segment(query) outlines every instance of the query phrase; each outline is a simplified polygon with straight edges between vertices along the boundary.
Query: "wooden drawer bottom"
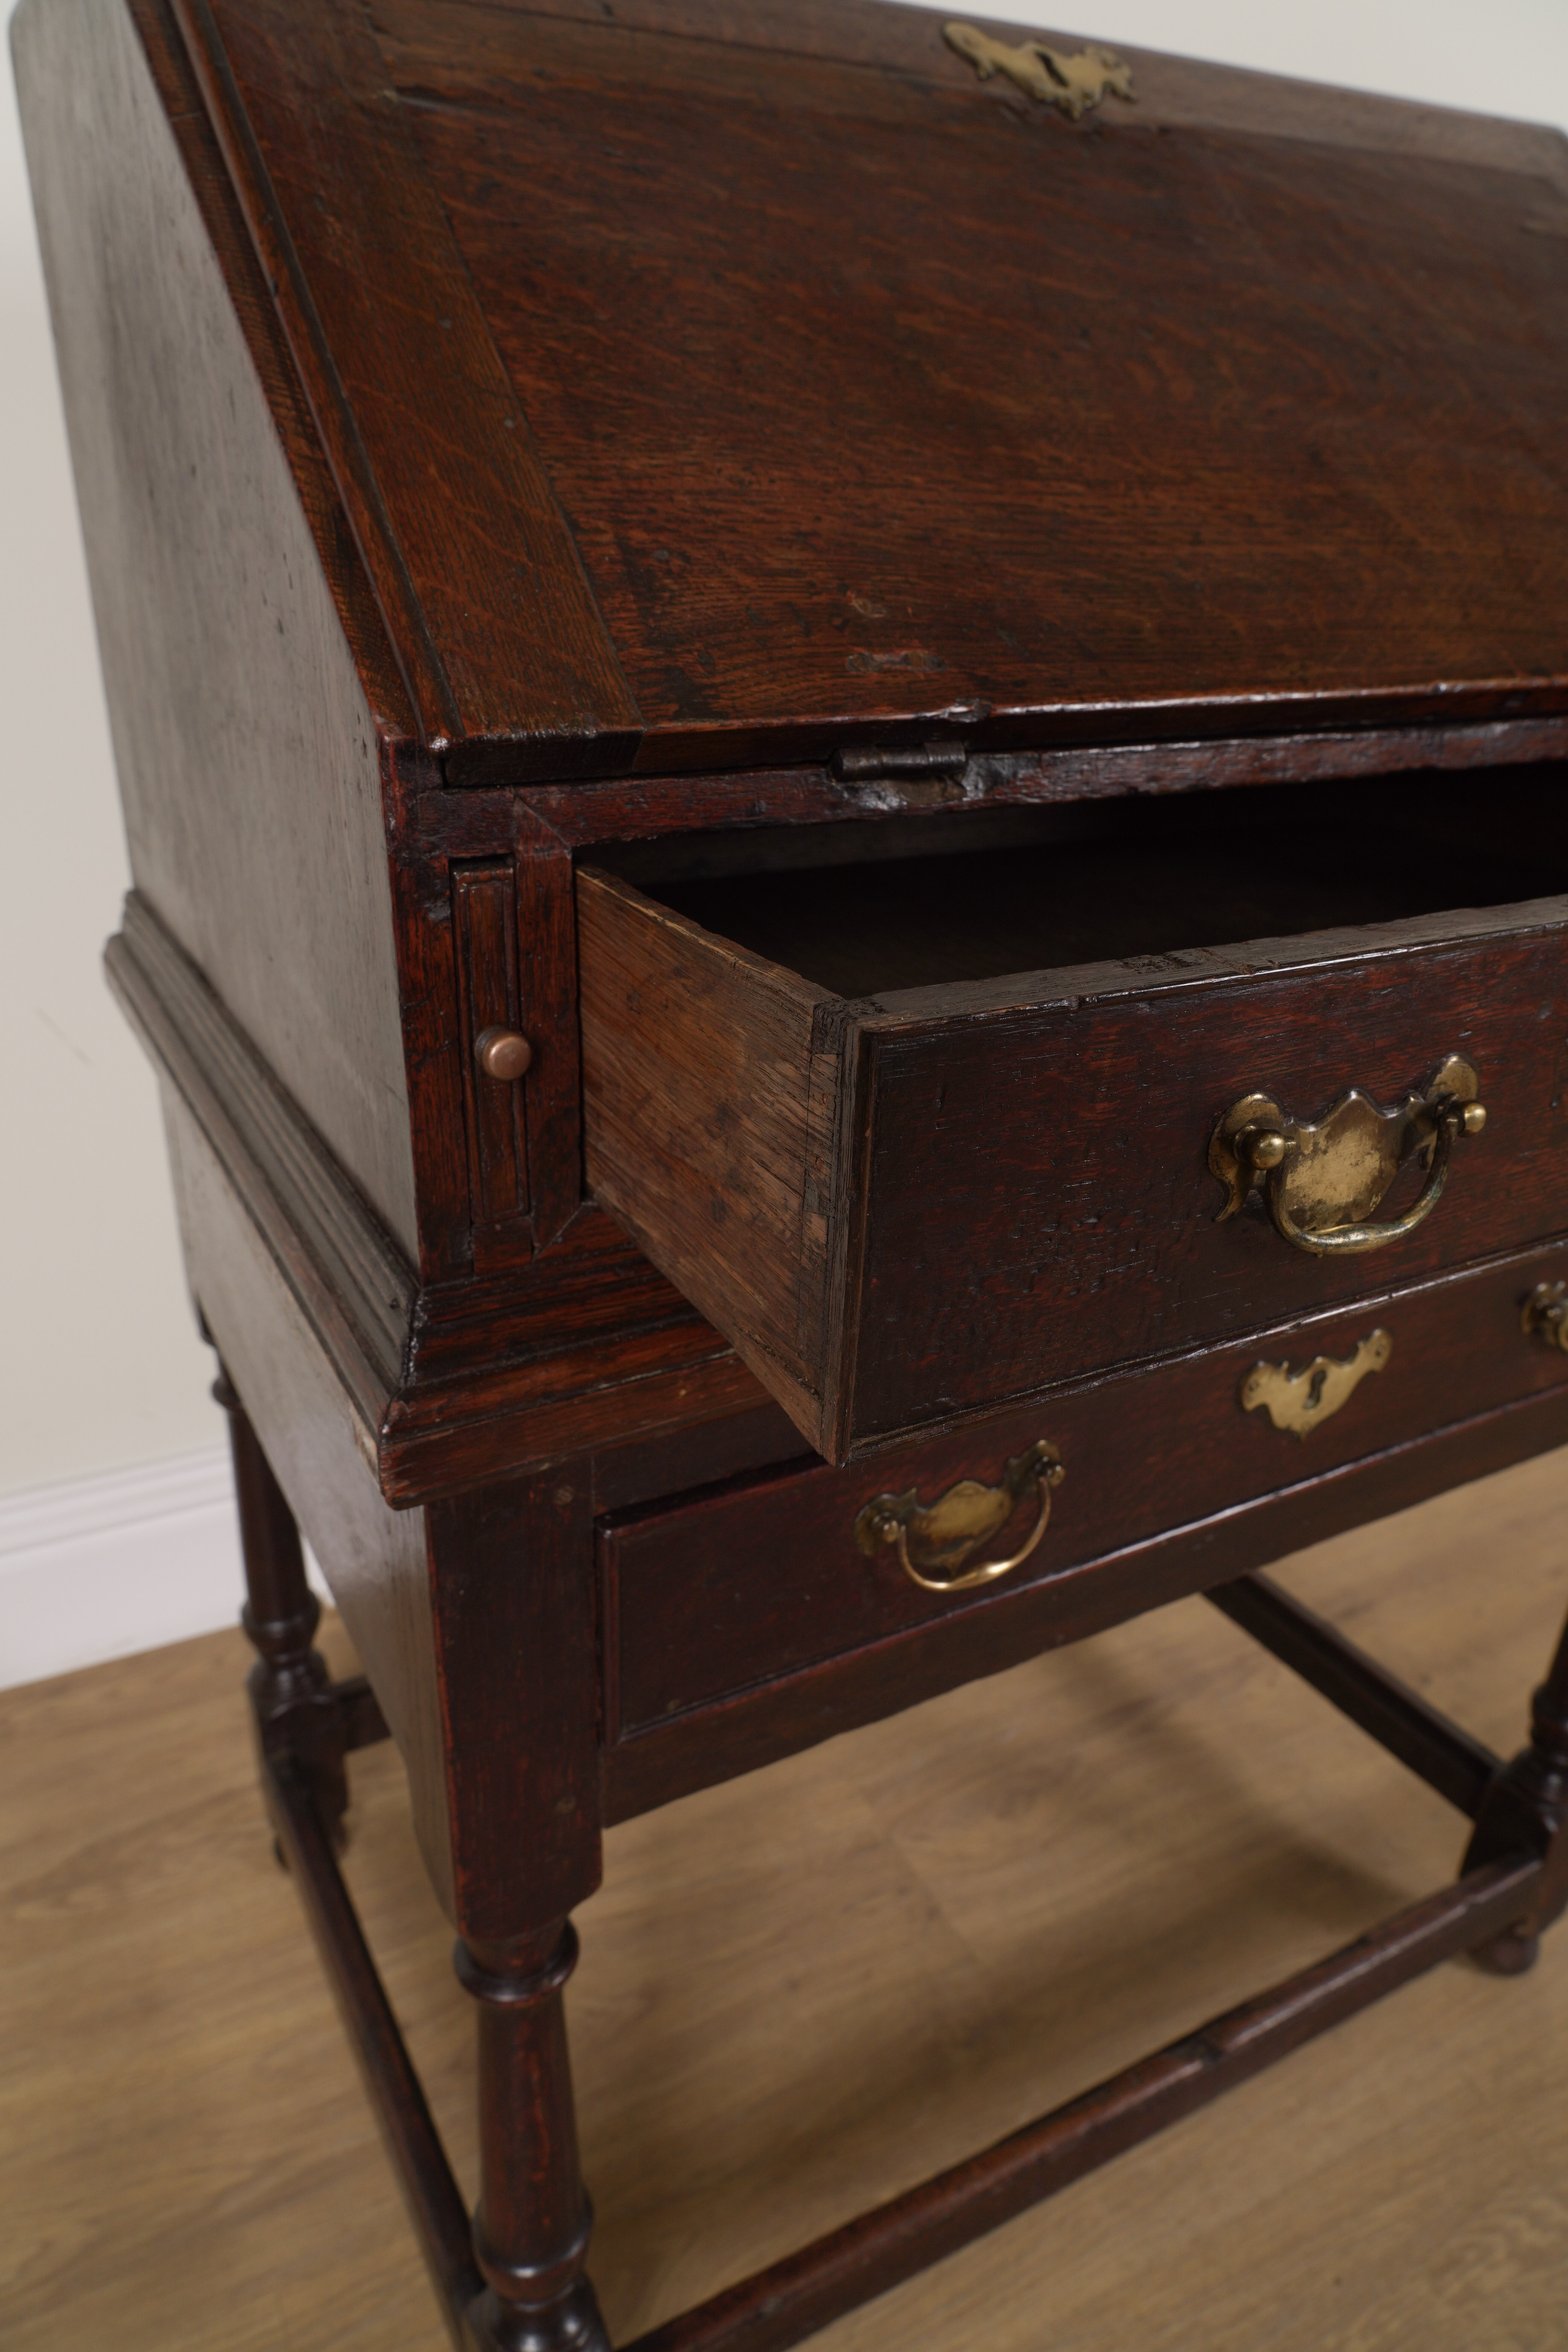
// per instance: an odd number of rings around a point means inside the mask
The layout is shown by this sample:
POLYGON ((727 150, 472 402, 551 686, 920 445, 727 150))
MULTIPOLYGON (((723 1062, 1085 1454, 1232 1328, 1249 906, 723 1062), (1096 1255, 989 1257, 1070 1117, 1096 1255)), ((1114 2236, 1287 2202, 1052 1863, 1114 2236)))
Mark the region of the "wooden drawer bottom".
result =
MULTIPOLYGON (((1568 1438, 1568 1357, 1521 1328, 1521 1307, 1538 1284, 1568 1278, 1568 1244, 1556 1244, 1223 1349, 1057 1391, 1034 1407, 849 1468, 799 1463, 605 1520, 600 1538, 610 1780, 626 1783, 621 1812, 753 1764, 1268 1559, 1330 1532, 1568 1438), (857 1544, 856 1518, 879 1494, 913 1489, 927 1507, 965 1478, 997 1485, 1007 1462, 1044 1438, 1059 1451, 1063 1472, 1043 1539, 1011 1576, 976 1590, 931 1592, 910 1580, 891 1547, 857 1544), (1319 1356, 1342 1362, 1380 1329, 1391 1342, 1336 1410, 1300 1435, 1275 1426, 1266 1402, 1245 1409, 1241 1391, 1259 1361, 1303 1370, 1319 1356), (1513 1444, 1433 1441, 1533 1401, 1544 1407, 1513 1444), (649 1746, 689 1758, 726 1738, 723 1717, 735 1725, 734 1761, 645 1766, 631 1752, 649 1746), (776 1725, 752 1738, 742 1727, 748 1714, 776 1725), (1241 1523, 1257 1523, 1249 1554, 1241 1523)), ((979 1558, 1018 1551, 1039 1508, 1033 1485, 979 1558)))

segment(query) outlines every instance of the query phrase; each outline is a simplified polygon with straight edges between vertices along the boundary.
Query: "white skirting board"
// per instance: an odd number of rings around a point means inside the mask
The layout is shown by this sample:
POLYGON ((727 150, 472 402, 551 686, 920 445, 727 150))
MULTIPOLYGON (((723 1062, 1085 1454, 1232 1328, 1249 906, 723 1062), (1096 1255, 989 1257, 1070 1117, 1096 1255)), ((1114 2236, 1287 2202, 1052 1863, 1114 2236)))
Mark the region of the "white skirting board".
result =
POLYGON ((31 1682, 235 1624, 245 1595, 228 1452, 223 1447, 0 1497, 0 1688, 31 1682))

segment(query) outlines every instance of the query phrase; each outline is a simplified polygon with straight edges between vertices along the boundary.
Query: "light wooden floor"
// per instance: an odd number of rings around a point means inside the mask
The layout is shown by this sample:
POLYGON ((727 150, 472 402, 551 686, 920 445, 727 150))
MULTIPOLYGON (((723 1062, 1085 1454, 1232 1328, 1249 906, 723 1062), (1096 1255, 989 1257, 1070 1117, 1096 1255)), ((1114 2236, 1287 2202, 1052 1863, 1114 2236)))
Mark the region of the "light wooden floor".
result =
MULTIPOLYGON (((622 2336, 1014 2125, 1447 1878, 1462 1844, 1460 1820, 1199 1601, 1190 1602, 614 1832, 605 1889, 579 1916, 584 1956, 570 1998, 587 2167, 599 2213, 595 2271, 612 2328, 622 2336)), ((445 2339, 288 1881, 276 1870, 251 1789, 237 1636, 222 1635, 5 1696, 0 1716, 0 2343, 19 2352, 435 2352, 445 2339)), ((1531 1978, 1506 1983, 1450 1965, 1182 2126, 829 2332, 822 2352, 1561 2352, 1568 2343, 1568 1927, 1531 1978)), ((1562 1534, 1568 1454, 1494 1479, 1289 1563, 1287 1579, 1500 1748, 1515 1747, 1568 1590, 1562 1534)), ((469 2018, 408 1834, 396 1759, 386 1748, 355 1760, 353 1881, 462 2177, 471 2176, 469 2018)))

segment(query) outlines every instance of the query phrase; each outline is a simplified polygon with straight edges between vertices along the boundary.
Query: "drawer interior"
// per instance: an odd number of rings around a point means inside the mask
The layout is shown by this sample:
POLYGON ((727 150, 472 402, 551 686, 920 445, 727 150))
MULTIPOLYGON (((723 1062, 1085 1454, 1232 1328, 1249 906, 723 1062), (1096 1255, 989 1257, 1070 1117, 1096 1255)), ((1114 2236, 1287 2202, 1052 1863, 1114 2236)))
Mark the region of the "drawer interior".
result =
MULTIPOLYGON (((1426 1278, 1560 1234, 1568 1148, 1568 767, 1304 788, 1215 790, 1055 808, 980 811, 598 848, 577 874, 585 1155, 593 1192, 738 1349, 817 1452, 836 1460, 1060 1383, 1312 1314, 1365 1294, 1382 1273, 1377 1256, 1304 1253, 1279 1235, 1257 1192, 1227 1220, 1208 1143, 1230 1105, 1262 1091, 1297 1119, 1321 1118, 1353 1087, 1393 1107, 1454 1052, 1474 1062, 1489 1116, 1483 1143, 1457 1156, 1437 1214, 1397 1240, 1399 1278, 1426 1278)), ((1388 1190, 1384 1222, 1397 1221, 1426 1181, 1415 1158, 1388 1190)))
POLYGON ((1426 774, 1325 786, 1227 790, 1043 809, 963 814, 690 838, 594 857, 706 929, 851 1001, 907 989, 1390 921, 1465 907, 1505 905, 1568 890, 1568 830, 1560 815, 1568 769, 1559 766, 1467 775, 1426 774))

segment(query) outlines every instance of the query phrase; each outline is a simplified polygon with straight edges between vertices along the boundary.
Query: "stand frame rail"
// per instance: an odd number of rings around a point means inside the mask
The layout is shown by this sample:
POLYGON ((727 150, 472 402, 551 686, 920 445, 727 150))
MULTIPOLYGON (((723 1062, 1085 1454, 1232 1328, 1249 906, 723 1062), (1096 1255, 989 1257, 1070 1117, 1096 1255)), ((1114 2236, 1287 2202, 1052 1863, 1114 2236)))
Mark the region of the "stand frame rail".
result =
POLYGON ((338 1706, 345 1749, 350 1752, 381 1743, 390 1738, 390 1731, 368 1679, 362 1675, 333 1682, 331 1689, 338 1706))
POLYGON ((1493 1783, 1504 1769, 1502 1760, 1268 1576, 1256 1572, 1211 1589, 1203 1596, 1469 1818, 1477 1819, 1493 1783))
POLYGON ((1397 1915, 1316 1965, 1233 2009, 989 2147, 637 2339, 626 2352, 781 2352, 1207 2104, 1328 2029, 1438 1962, 1497 1935, 1526 1905, 1542 1868, 1538 1863, 1494 1864, 1397 1915))
MULTIPOLYGON (((637 2337, 626 2352, 782 2352, 1207 2104, 1443 1959, 1497 1941, 1531 1912, 1546 1867, 1541 1858, 1506 1856, 1469 1871, 1454 1885, 1403 1910, 1322 1960, 1222 2014, 984 2149, 637 2337)), ((308 1779, 284 1756, 262 1755, 268 1805, 323 1960, 458 2352, 488 2352, 469 2217, 373 1958, 308 1779)), ((370 1705, 359 1703, 360 1745, 377 1736, 370 1705)))
POLYGON ((470 2218, 340 1869, 331 1836, 321 1818, 310 1783, 283 1759, 263 1756, 260 1768, 268 1812, 318 1947, 457 2352, 474 2352, 475 2342, 465 2315, 485 2287, 473 2255, 470 2218))

